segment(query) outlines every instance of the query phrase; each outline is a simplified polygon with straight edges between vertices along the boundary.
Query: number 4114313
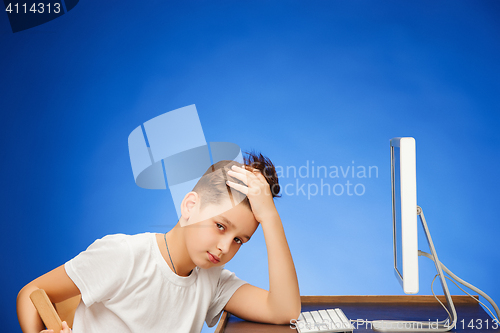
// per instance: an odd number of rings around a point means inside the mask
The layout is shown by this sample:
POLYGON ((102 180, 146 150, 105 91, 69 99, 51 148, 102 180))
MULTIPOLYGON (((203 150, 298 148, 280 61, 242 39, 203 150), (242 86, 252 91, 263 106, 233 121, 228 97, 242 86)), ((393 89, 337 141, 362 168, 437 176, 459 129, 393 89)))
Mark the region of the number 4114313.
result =
POLYGON ((53 13, 58 14, 61 10, 61 3, 37 3, 39 4, 34 3, 30 6, 24 2, 24 4, 20 3, 9 3, 6 8, 6 11, 10 13, 21 14, 33 13, 37 14, 48 13, 53 13))

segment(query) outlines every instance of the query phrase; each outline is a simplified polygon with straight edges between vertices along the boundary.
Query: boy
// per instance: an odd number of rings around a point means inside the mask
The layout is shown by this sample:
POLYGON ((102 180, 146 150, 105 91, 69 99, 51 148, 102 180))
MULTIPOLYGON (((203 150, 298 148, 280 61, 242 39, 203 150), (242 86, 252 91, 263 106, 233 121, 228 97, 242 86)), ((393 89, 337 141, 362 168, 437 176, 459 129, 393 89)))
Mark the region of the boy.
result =
MULTIPOLYGON (((201 332, 204 320, 211 328, 218 320, 223 309, 243 319, 262 323, 286 324, 299 316, 301 309, 299 288, 295 270, 280 218, 272 200, 279 191, 278 181, 273 164, 260 154, 249 154, 243 165, 232 161, 222 161, 212 166, 199 181, 193 190, 186 195, 181 204, 181 216, 176 226, 166 234, 108 235, 96 241, 85 251, 63 265, 32 281, 19 292, 17 303, 18 318, 24 333, 39 333, 44 327, 28 295, 37 288, 43 288, 54 304, 81 293, 82 299, 76 311, 73 328, 74 333, 115 332, 201 332), (261 223, 268 252, 269 276, 269 291, 253 286, 238 278, 223 267, 250 238, 261 223)), ((61 332, 70 332, 66 324, 61 332)))

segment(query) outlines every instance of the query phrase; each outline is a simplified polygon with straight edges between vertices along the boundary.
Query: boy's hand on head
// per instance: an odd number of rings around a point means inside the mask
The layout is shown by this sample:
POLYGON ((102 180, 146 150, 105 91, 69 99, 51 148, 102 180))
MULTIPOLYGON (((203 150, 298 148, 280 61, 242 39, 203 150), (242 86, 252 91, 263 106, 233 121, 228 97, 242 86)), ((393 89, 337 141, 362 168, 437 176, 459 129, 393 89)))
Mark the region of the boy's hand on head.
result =
POLYGON ((260 223, 266 220, 266 217, 270 214, 276 214, 277 212, 274 203, 270 187, 265 177, 261 174, 260 170, 248 167, 246 169, 233 165, 231 170, 227 171, 229 175, 243 182, 245 185, 238 184, 231 181, 226 181, 227 185, 239 191, 247 196, 250 202, 252 210, 256 220, 260 223))

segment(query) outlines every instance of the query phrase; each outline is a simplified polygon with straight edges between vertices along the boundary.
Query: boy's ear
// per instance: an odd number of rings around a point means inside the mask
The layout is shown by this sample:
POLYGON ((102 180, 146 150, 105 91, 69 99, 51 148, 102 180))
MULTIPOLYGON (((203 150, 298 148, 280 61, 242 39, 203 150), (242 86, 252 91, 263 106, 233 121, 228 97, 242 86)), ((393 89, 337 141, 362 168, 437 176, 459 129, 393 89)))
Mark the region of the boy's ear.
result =
POLYGON ((191 217, 192 213, 197 209, 194 207, 198 207, 196 204, 198 203, 200 199, 198 194, 195 192, 189 192, 184 198, 181 204, 181 214, 184 219, 187 220, 191 217))

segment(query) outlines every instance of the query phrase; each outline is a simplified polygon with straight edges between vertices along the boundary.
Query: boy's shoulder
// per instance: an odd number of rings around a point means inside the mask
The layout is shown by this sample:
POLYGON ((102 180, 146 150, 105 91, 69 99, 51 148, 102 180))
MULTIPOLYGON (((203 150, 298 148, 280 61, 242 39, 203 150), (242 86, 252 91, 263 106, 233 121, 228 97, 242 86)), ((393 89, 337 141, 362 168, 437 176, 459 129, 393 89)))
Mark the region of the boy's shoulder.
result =
POLYGON ((141 248, 146 248, 150 247, 151 243, 155 238, 155 234, 148 232, 137 234, 132 235, 120 233, 106 235, 101 238, 95 240, 90 247, 95 247, 97 246, 115 248, 122 247, 126 247, 130 248, 134 250, 138 250, 141 248))
POLYGON ((97 241, 101 240, 108 241, 120 241, 124 240, 131 241, 143 241, 154 236, 154 234, 149 232, 143 232, 145 233, 133 234, 133 235, 121 233, 120 233, 109 234, 95 240, 97 241))
POLYGON ((142 232, 144 233, 134 234, 129 234, 119 233, 109 234, 102 237, 99 239, 112 241, 115 240, 123 240, 121 239, 130 240, 135 240, 137 241, 147 239, 152 237, 156 234, 149 232, 142 232))

